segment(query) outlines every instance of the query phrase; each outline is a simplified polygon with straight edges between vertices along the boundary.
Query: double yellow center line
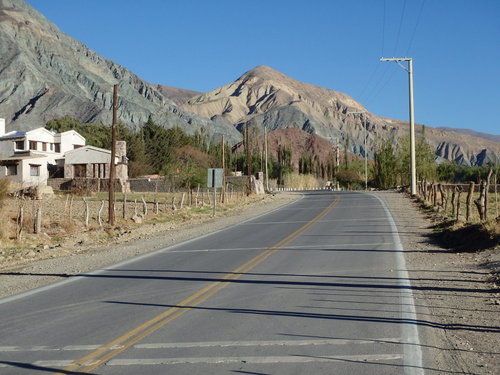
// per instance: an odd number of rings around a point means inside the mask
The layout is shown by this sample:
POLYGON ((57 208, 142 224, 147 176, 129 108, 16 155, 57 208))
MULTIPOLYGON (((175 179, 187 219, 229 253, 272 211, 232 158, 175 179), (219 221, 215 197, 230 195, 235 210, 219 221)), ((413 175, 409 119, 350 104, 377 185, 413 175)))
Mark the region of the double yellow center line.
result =
POLYGON ((216 281, 208 285, 167 310, 141 325, 100 347, 93 352, 75 361, 61 371, 53 374, 61 375, 71 372, 88 373, 108 361, 165 325, 200 304, 235 280, 251 270, 266 259, 271 255, 295 239, 324 217, 335 205, 338 201, 338 195, 332 203, 328 206, 318 215, 303 226, 260 254, 239 266, 216 281))

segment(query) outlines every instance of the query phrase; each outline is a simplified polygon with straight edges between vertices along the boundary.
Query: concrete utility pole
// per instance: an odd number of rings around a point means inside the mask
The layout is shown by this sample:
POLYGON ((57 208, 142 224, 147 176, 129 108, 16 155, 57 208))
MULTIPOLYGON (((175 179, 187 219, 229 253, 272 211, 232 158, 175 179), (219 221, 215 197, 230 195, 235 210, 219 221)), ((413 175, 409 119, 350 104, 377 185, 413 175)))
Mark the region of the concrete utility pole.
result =
POLYGON ((108 217, 108 221, 110 225, 114 225, 114 191, 115 185, 116 167, 115 163, 116 147, 116 136, 117 114, 117 107, 118 103, 117 97, 118 89, 118 85, 115 84, 113 88, 113 116, 111 132, 111 156, 110 165, 109 188, 108 217))
POLYGON ((250 139, 248 125, 244 127, 245 131, 245 135, 244 133, 245 141, 245 147, 247 166, 247 179, 248 177, 247 185, 248 183, 247 191, 247 195, 251 195, 251 162, 250 143, 250 139))
MULTIPOLYGON (((364 159, 365 179, 365 191, 369 190, 368 189, 367 186, 368 186, 367 182, 368 180, 367 153, 366 146, 367 148, 367 128, 366 130, 367 125, 366 121, 362 121, 362 125, 364 129, 364 159)), ((362 111, 359 111, 355 112, 347 112, 347 114, 366 114, 366 112, 362 111)))
POLYGON ((223 172, 222 181, 222 203, 226 202, 225 201, 225 144, 224 135, 222 134, 221 144, 222 152, 222 168, 223 172))
POLYGON ((264 128, 264 133, 265 151, 265 175, 266 187, 266 191, 269 192, 268 170, 268 148, 267 129, 265 125, 264 128))
POLYGON ((401 58, 385 58, 381 57, 379 61, 393 61, 395 62, 408 72, 409 82, 409 100, 410 134, 410 152, 411 186, 411 193, 413 196, 417 194, 416 183, 416 165, 415 142, 414 110, 413 87, 413 75, 412 58, 405 57, 401 58), (404 66, 400 61, 408 61, 408 67, 404 66))

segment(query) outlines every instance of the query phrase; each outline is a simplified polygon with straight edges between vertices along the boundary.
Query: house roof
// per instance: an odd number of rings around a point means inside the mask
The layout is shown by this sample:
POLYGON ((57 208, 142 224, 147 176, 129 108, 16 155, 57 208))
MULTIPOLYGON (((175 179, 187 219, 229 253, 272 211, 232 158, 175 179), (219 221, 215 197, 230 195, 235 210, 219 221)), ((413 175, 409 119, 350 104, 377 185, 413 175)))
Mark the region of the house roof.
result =
POLYGON ((45 158, 48 156, 46 155, 30 153, 25 153, 27 154, 21 154, 15 155, 8 157, 0 158, 0 161, 14 161, 21 160, 34 159, 45 158))
POLYGON ((65 155, 79 152, 88 151, 94 151, 101 152, 109 154, 111 154, 111 151, 106 149, 98 148, 100 147, 90 146, 83 146, 66 152, 65 155))
POLYGON ((25 136, 27 132, 25 131, 14 131, 7 133, 0 137, 0 140, 6 140, 11 139, 24 137, 25 136))

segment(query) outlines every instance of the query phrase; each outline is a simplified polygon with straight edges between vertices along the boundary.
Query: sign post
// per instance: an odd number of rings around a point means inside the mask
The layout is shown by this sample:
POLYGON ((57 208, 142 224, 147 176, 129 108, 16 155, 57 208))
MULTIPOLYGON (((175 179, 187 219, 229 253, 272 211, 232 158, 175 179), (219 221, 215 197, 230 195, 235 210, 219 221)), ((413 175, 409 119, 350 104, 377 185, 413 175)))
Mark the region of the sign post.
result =
POLYGON ((217 187, 221 188, 223 185, 223 171, 225 171, 221 168, 208 168, 207 179, 207 187, 209 188, 213 188, 213 195, 214 193, 213 202, 213 216, 215 216, 216 210, 216 201, 217 187))

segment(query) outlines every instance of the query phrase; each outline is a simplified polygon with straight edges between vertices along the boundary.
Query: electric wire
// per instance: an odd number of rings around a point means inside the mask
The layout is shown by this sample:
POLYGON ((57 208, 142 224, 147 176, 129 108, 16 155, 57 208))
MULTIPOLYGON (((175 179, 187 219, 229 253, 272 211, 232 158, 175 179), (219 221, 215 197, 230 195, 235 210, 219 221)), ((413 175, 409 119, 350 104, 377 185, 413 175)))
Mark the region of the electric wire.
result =
MULTIPOLYGON (((370 74, 369 78, 360 95, 360 100, 367 106, 373 103, 390 83, 394 77, 397 70, 392 68, 389 64, 384 64, 384 68, 380 70, 378 63, 370 74)), ((394 52, 393 56, 395 56, 398 51, 401 44, 401 38, 403 29, 403 25, 407 11, 407 1, 404 0, 401 10, 395 42, 394 52)), ((426 0, 422 0, 408 44, 405 56, 409 53, 413 44, 421 19, 426 0)), ((387 42, 386 32, 387 16, 387 0, 384 0, 382 4, 382 41, 381 46, 382 56, 384 56, 387 42)))
POLYGON ((386 0, 384 0, 383 5, 383 13, 382 32, 382 43, 381 56, 384 56, 385 42, 385 33, 386 15, 386 0))
POLYGON ((405 55, 408 55, 412 45, 421 17, 424 7, 426 0, 423 0, 421 4, 415 25, 410 39, 408 48, 406 51, 405 55))
POLYGON ((398 52, 399 43, 403 21, 405 12, 406 4, 406 0, 404 0, 402 10, 399 24, 394 51, 393 56, 396 56, 397 50, 398 52))
MULTIPOLYGON (((369 94, 367 91, 371 86, 373 80, 377 74, 380 68, 380 64, 374 64, 374 68, 371 73, 362 90, 359 96, 359 101, 364 101, 365 97, 369 96, 369 94)), ((382 34, 381 53, 380 57, 384 56, 385 44, 385 36, 386 14, 386 0, 383 0, 382 19, 382 34)))

